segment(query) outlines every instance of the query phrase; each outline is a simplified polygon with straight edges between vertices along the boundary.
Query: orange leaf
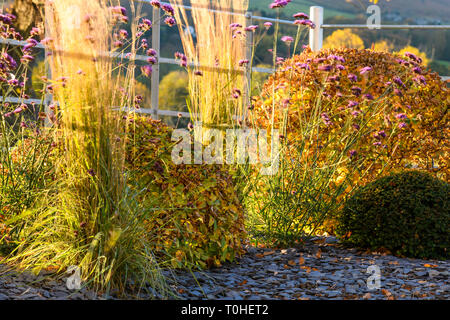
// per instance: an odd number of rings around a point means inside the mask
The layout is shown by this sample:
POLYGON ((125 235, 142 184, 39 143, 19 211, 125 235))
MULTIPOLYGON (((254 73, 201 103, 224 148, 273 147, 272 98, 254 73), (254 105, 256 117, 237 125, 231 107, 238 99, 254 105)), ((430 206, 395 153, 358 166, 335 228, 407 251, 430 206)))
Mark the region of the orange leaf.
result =
POLYGON ((437 267, 439 267, 437 265, 429 264, 424 264, 424 267, 428 268, 437 267))
POLYGON ((238 284, 241 286, 245 285, 245 284, 249 281, 245 280, 240 283, 238 284))
POLYGON ((291 260, 289 260, 288 263, 289 265, 294 266, 296 264, 295 261, 291 260))
POLYGON ((363 297, 365 299, 370 299, 371 298, 371 294, 370 293, 366 293, 363 297))
POLYGON ((322 255, 321 249, 319 248, 316 254, 316 258, 320 259, 322 255))
POLYGON ((393 294, 389 291, 385 289, 383 289, 381 290, 383 294, 387 297, 393 296, 391 295, 393 294))
POLYGON ((290 269, 290 267, 289 266, 285 264, 284 267, 286 269, 290 269))
POLYGON ((262 254, 256 254, 255 256, 258 258, 262 258, 265 256, 262 254))
POLYGON ((264 252, 263 255, 266 256, 271 255, 275 253, 275 251, 267 251, 269 252, 264 252))
POLYGON ((306 260, 302 257, 300 257, 299 260, 299 265, 303 265, 305 261, 306 260))

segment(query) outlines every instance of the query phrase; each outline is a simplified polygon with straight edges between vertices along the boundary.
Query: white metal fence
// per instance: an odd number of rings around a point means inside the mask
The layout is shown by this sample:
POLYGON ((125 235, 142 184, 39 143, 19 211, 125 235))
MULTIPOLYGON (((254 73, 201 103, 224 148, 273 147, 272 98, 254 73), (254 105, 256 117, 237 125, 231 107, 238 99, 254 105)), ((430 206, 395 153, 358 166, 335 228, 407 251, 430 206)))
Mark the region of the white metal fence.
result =
MULTIPOLYGON (((179 64, 174 58, 160 57, 161 41, 160 37, 161 33, 161 10, 153 7, 153 17, 152 36, 151 47, 157 51, 157 62, 153 67, 153 71, 151 77, 151 108, 143 108, 134 111, 140 113, 149 114, 154 118, 158 118, 158 116, 169 116, 190 118, 190 113, 159 109, 160 64, 179 64)), ((369 25, 343 24, 323 24, 324 8, 317 6, 310 7, 310 18, 316 26, 315 28, 310 30, 309 37, 309 45, 313 51, 317 51, 322 48, 323 40, 323 29, 329 29, 352 28, 364 28, 368 29, 369 25)), ((434 30, 441 29, 450 30, 450 25, 380 25, 380 29, 413 29, 434 30)), ((251 12, 244 13, 247 27, 257 21, 269 22, 295 26, 293 22, 294 21, 257 16, 253 16, 251 12)), ((18 102, 39 104, 40 100, 34 99, 20 100, 16 98, 0 96, 0 99, 4 102, 18 103, 18 102)), ((247 42, 246 59, 250 60, 252 53, 252 43, 253 31, 247 31, 247 42)), ((252 72, 273 73, 272 69, 261 68, 253 67, 251 71, 247 68, 244 72, 249 80, 252 72)), ((18 41, 6 39, 0 39, 0 43, 18 46, 23 46, 27 44, 25 41, 18 41)), ((136 61, 146 62, 148 57, 143 55, 137 55, 135 58, 136 61)), ((244 99, 249 99, 249 92, 243 92, 244 99)), ((150 0, 136 0, 150 5, 150 0)), ((110 57, 117 57, 119 54, 109 53, 110 57)), ((192 6, 182 6, 188 10, 192 10, 192 6)), ((124 54, 120 56, 125 59, 131 59, 124 54)), ((443 76, 443 80, 449 80, 450 76, 443 76)), ((40 44, 37 47, 41 49, 47 49, 40 44)), ((239 13, 224 12, 224 13, 238 15, 239 13)), ((46 100, 46 105, 50 102, 46 100)))

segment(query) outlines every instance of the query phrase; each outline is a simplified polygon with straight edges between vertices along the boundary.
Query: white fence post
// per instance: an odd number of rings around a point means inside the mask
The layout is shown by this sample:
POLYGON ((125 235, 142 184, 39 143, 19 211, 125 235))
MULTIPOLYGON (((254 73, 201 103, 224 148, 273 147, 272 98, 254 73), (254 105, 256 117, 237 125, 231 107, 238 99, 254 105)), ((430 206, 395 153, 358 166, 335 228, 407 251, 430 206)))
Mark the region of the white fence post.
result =
MULTIPOLYGON (((249 104, 252 102, 250 101, 251 95, 251 88, 252 68, 253 60, 252 62, 253 48, 253 31, 250 30, 246 32, 245 59, 249 61, 246 65, 244 73, 244 77, 245 81, 244 85, 243 104, 243 109, 244 107, 243 113, 244 123, 246 118, 249 104)), ((253 21, 252 16, 252 12, 246 12, 245 15, 246 23, 246 27, 252 26, 253 21)))
MULTIPOLYGON (((44 103, 44 111, 47 115, 44 121, 44 126, 49 127, 52 125, 49 120, 49 116, 48 116, 51 111, 49 107, 53 100, 53 96, 49 91, 48 93, 46 87, 43 93, 45 96, 43 103, 44 103)), ((53 58, 50 55, 51 53, 45 45, 44 54, 45 75, 47 78, 47 82, 51 80, 52 77, 50 61, 49 60, 53 58)), ((49 30, 48 32, 49 27, 47 19, 48 15, 49 8, 47 3, 45 3, 44 12, 44 28, 43 32, 45 37, 49 37, 49 30)), ((39 108, 41 109, 41 105, 39 108)))
POLYGON ((158 119, 159 99, 159 93, 160 61, 159 63, 160 55, 160 9, 154 7, 153 10, 152 40, 152 48, 157 52, 156 56, 157 62, 153 66, 153 70, 151 76, 151 97, 152 119, 158 119))
POLYGON ((323 7, 317 6, 313 6, 311 7, 310 8, 310 17, 311 21, 315 24, 315 28, 314 29, 310 29, 309 38, 310 47, 312 51, 318 51, 322 48, 323 42, 323 31, 322 27, 321 27, 323 23, 324 11, 323 7))

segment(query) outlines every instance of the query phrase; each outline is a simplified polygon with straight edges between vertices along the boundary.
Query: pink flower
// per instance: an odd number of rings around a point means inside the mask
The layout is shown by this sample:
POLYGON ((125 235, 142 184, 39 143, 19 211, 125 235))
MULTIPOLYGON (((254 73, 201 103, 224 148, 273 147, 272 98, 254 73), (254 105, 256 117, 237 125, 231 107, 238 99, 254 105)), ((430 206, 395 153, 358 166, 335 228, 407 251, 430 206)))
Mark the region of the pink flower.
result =
POLYGON ((151 65, 144 65, 146 66, 142 66, 141 69, 142 73, 147 77, 151 77, 150 76, 152 73, 152 69, 151 65))
POLYGON ((155 50, 151 48, 147 50, 146 54, 149 56, 156 56, 157 54, 156 50, 155 50))
POLYGON ((289 45, 294 41, 293 37, 289 36, 283 36, 281 39, 281 41, 285 42, 288 46, 289 45))
POLYGON ((255 32, 259 27, 258 25, 251 25, 247 27, 243 30, 248 31, 255 32))
POLYGON ((166 12, 168 15, 173 16, 174 16, 174 11, 173 7, 169 4, 162 4, 161 6, 162 10, 166 12))
POLYGON ((249 63, 249 60, 247 59, 243 59, 239 61, 239 66, 241 67, 249 63))
POLYGON ((170 27, 171 27, 175 25, 176 25, 176 20, 171 16, 169 17, 168 17, 163 21, 170 27))
POLYGON ((297 19, 309 19, 309 16, 306 14, 302 12, 300 12, 293 15, 293 17, 297 19))
POLYGON ((151 0, 150 3, 153 7, 158 8, 162 7, 161 6, 161 5, 160 1, 156 0, 151 0))
POLYGON ((360 70, 360 74, 363 75, 372 70, 372 68, 368 66, 366 67, 365 67, 360 70))
POLYGON ((265 22, 264 25, 267 30, 271 28, 269 27, 272 27, 273 24, 270 22, 265 22))

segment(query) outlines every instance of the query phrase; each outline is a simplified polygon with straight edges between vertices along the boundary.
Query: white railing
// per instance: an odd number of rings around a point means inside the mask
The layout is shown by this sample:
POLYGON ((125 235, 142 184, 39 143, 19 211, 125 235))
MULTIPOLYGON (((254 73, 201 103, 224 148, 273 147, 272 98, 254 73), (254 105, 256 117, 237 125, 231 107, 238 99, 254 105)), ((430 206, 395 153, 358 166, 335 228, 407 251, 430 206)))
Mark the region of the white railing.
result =
MULTIPOLYGON (((153 8, 152 47, 157 53, 157 61, 153 66, 153 70, 151 78, 151 108, 142 108, 134 111, 138 113, 148 114, 155 118, 159 116, 168 116, 189 118, 190 114, 186 112, 159 109, 159 104, 160 64, 179 64, 176 60, 172 58, 159 57, 160 50, 161 14, 160 9, 153 8)), ((324 8, 317 6, 310 7, 310 18, 317 27, 310 30, 309 37, 309 45, 313 51, 317 51, 322 48, 323 40, 323 29, 329 29, 352 28, 369 28, 369 25, 333 24, 323 24, 324 12, 324 8)), ((295 26, 293 22, 294 21, 257 16, 253 16, 251 12, 242 13, 228 12, 224 11, 223 14, 244 15, 247 27, 255 21, 260 21, 276 23, 295 26)), ((381 25, 380 29, 421 29, 434 30, 439 29, 450 30, 450 25, 381 25)), ((251 69, 248 67, 243 71, 249 82, 251 72, 272 73, 272 69, 254 67, 251 69)), ((253 32, 247 31, 246 54, 246 59, 250 60, 252 53, 252 42, 253 32)), ((20 100, 16 98, 6 98, 0 96, 0 101, 16 103, 18 102, 29 103, 41 103, 41 100, 33 99, 20 100)), ((24 46, 27 42, 5 39, 0 39, 0 43, 18 46, 24 46)), ((105 54, 111 57, 119 57, 125 59, 131 59, 125 54, 120 54, 111 52, 105 54)), ((137 55, 133 60, 146 62, 148 56, 141 55, 137 55)), ((244 99, 250 100, 249 92, 246 89, 251 87, 248 84, 243 94, 244 99)), ((443 76, 442 79, 446 81, 450 80, 450 76, 443 76)), ((137 1, 149 4, 149 0, 137 0, 137 1)), ((188 10, 192 10, 193 6, 182 6, 188 10)), ((39 44, 36 48, 46 49, 43 45, 39 44)), ((216 12, 222 12, 215 10, 210 10, 216 12)), ((45 104, 50 104, 47 100, 45 104)))

